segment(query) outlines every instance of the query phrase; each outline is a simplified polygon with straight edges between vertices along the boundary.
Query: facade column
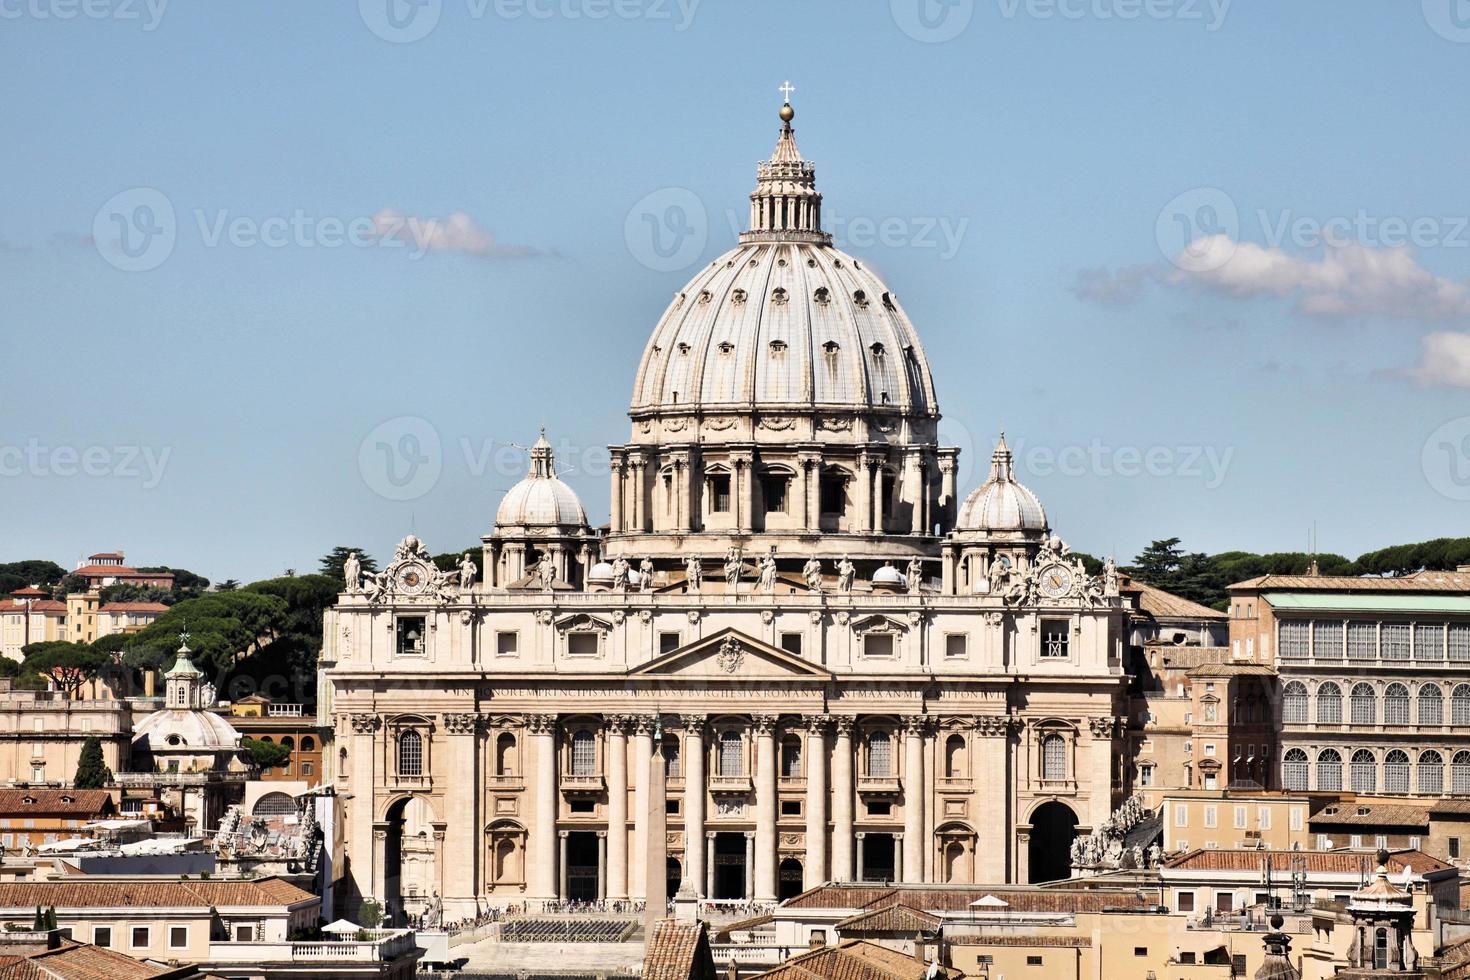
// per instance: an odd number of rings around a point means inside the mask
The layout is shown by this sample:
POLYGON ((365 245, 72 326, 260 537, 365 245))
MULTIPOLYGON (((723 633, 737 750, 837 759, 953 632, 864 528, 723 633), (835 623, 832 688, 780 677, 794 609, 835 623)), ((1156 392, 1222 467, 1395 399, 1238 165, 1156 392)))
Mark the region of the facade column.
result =
POLYGON ((924 779, 923 790, 923 797, 925 805, 923 838, 921 844, 923 851, 923 881, 932 882, 938 880, 935 872, 936 852, 935 840, 936 812, 936 734, 933 726, 927 726, 923 738, 924 779))
MULTIPOLYGON (((391 915, 393 910, 387 906, 391 898, 396 900, 397 896, 387 896, 388 886, 386 878, 387 861, 386 856, 386 846, 389 827, 388 823, 374 821, 372 825, 370 840, 372 849, 372 895, 377 898, 386 915, 391 915)), ((181 813, 183 808, 181 800, 181 813)), ((392 922, 391 917, 387 921, 392 922)))
POLYGON ((448 852, 457 856, 453 863, 438 860, 437 871, 444 884, 439 893, 451 909, 474 910, 483 851, 478 840, 476 828, 484 828, 477 803, 482 797, 481 788, 482 764, 478 750, 481 727, 480 715, 473 713, 447 713, 444 717, 449 762, 444 770, 455 775, 447 781, 446 794, 447 813, 439 816, 454 818, 444 821, 448 852))
POLYGON ((925 490, 923 484, 923 465, 918 453, 910 451, 905 460, 905 474, 904 481, 911 503, 910 534, 917 535, 925 534, 925 490))
POLYGON ((615 900, 625 900, 628 896, 628 798, 626 733, 628 720, 620 715, 607 718, 607 732, 606 763, 608 794, 607 878, 605 885, 608 898, 615 900))
MULTIPOLYGON (((696 893, 705 888, 706 876, 705 817, 706 809, 705 756, 703 729, 706 716, 699 714, 683 715, 684 739, 682 757, 685 785, 683 800, 686 878, 696 893)), ((703 897, 711 897, 708 891, 703 891, 703 897)))
POLYGON ((597 831, 598 847, 598 880, 597 897, 600 902, 607 898, 607 892, 608 856, 607 852, 608 836, 608 831, 597 831))
POLYGON ((909 716, 904 719, 905 759, 903 778, 904 821, 903 874, 894 876, 905 883, 919 883, 923 874, 922 857, 924 819, 923 778, 923 731, 926 720, 921 716, 909 716))
POLYGON ((745 832, 745 900, 750 901, 754 900, 755 878, 751 870, 754 863, 754 849, 756 834, 752 832, 745 832))
POLYGON ((645 881, 646 852, 648 831, 648 782, 652 756, 652 734, 655 718, 650 715, 638 715, 633 720, 634 762, 634 824, 633 861, 629 884, 630 898, 636 900, 646 898, 645 881))
POLYGON ((895 857, 894 878, 896 882, 907 882, 908 880, 905 875, 905 869, 908 863, 905 859, 905 851, 909 845, 905 842, 909 839, 907 833, 898 833, 894 835, 895 841, 894 851, 895 857))
POLYGON ((941 477, 941 484, 939 502, 939 520, 944 531, 952 530, 956 519, 956 457, 949 453, 941 453, 938 463, 941 477))
POLYGON ((870 532, 874 529, 873 512, 873 461, 870 455, 865 451, 860 453, 858 458, 859 476, 858 499, 859 521, 857 531, 865 533, 870 532))
POLYGON ((706 859, 705 870, 705 898, 713 899, 715 895, 715 831, 705 831, 705 855, 706 859))
POLYGON ((756 747, 755 825, 756 829, 755 884, 755 899, 759 901, 774 901, 776 894, 776 857, 778 849, 777 826, 777 776, 775 730, 777 716, 757 715, 752 718, 757 736, 756 747))
POLYGON ((534 815, 530 830, 530 859, 534 874, 530 876, 530 898, 551 899, 557 894, 557 853, 556 848, 557 792, 556 716, 542 714, 529 716, 527 721, 536 761, 536 783, 534 815))
POLYGON ((375 735, 380 725, 379 717, 370 713, 352 713, 347 719, 352 733, 350 739, 342 732, 343 742, 350 742, 351 747, 348 764, 351 785, 356 798, 348 809, 349 819, 347 842, 353 876, 358 891, 364 898, 372 897, 380 902, 384 900, 381 877, 384 873, 383 858, 374 846, 375 816, 376 803, 374 787, 386 784, 386 772, 383 779, 375 779, 376 761, 379 757, 375 735))
MULTIPOLYGON (((866 832, 856 832, 856 876, 855 880, 860 882, 864 880, 864 841, 866 836, 866 832)), ((898 854, 897 847, 895 847, 895 857, 897 860, 898 854)))
MULTIPOLYGON (((853 880, 854 818, 854 761, 852 737, 855 721, 854 716, 839 716, 834 719, 836 736, 832 759, 833 821, 831 878, 839 882, 853 880)), ((858 876, 861 877, 861 850, 859 846, 858 876)))
POLYGON ((559 847, 559 879, 558 900, 565 901, 569 900, 569 886, 568 853, 569 831, 561 829, 558 833, 559 847))
POLYGON ((828 795, 827 784, 827 758, 825 734, 829 719, 822 717, 808 718, 805 758, 806 762, 806 812, 804 876, 804 889, 811 889, 827 880, 826 856, 828 795))

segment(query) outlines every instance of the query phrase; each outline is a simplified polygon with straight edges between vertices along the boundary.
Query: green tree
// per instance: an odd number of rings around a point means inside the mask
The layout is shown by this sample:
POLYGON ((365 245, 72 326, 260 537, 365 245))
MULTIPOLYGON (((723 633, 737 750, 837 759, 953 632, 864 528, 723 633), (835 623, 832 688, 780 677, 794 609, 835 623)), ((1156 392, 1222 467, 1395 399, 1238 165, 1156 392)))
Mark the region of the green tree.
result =
POLYGON ((166 566, 149 566, 137 568, 141 572, 171 573, 174 578, 172 591, 176 602, 201 595, 209 588, 210 582, 208 578, 186 569, 166 566))
POLYGON ((60 641, 44 641, 26 645, 22 650, 24 658, 22 667, 26 672, 44 677, 69 699, 74 699, 84 684, 96 676, 112 660, 108 654, 89 645, 60 641))
POLYGON ((320 574, 334 579, 340 582, 345 582, 344 566, 349 554, 356 552, 363 574, 378 572, 377 562, 363 548, 346 546, 336 546, 320 559, 320 574))
POLYGON ((53 597, 61 601, 68 595, 72 593, 85 593, 91 585, 85 577, 73 574, 67 574, 52 589, 53 597))
POLYGON ((36 905, 35 912, 32 924, 32 930, 38 932, 45 930, 45 916, 40 905, 36 905))
POLYGON ((373 899, 367 899, 360 904, 358 915, 359 925, 369 930, 376 929, 383 923, 383 910, 381 904, 373 899))
POLYGON ((113 774, 104 759, 101 742, 97 736, 90 736, 85 740, 81 750, 73 784, 77 789, 102 789, 112 782, 113 774))
POLYGON ((477 543, 473 546, 454 552, 448 552, 433 556, 433 562, 440 571, 457 573, 460 563, 467 552, 479 565, 483 548, 483 544, 477 543))
POLYGON ((241 744, 247 761, 253 766, 263 770, 282 767, 290 761, 291 749, 280 743, 262 741, 251 738, 243 738, 241 744))
POLYGON ((1162 582, 1170 579, 1179 568, 1184 552, 1179 546, 1181 539, 1175 537, 1154 541, 1137 556, 1128 571, 1144 581, 1162 588, 1162 582))
POLYGON ((196 665, 207 672, 223 673, 271 642, 284 627, 288 608, 287 603, 276 597, 246 590, 236 592, 208 593, 178 602, 151 624, 135 634, 116 634, 98 639, 95 647, 122 655, 125 665, 137 669, 158 669, 170 666, 180 645, 180 633, 187 630, 196 665))
POLYGON ((45 912, 45 919, 44 926, 46 930, 56 930, 58 927, 58 921, 55 906, 48 906, 45 912))
POLYGON ((0 595, 7 595, 19 589, 31 586, 43 587, 52 586, 61 581, 65 576, 66 572, 61 566, 48 560, 31 559, 5 563, 0 563, 0 595))
POLYGON ((104 604, 116 602, 147 602, 171 605, 179 599, 174 591, 158 587, 133 584, 117 584, 99 589, 99 599, 104 604))

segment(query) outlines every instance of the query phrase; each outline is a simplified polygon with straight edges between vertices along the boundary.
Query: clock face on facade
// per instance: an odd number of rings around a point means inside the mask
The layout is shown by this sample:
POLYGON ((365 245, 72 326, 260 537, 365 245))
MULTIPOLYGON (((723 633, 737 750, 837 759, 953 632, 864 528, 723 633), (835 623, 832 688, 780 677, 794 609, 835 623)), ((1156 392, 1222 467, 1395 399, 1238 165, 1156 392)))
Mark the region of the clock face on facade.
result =
POLYGON ((1039 572, 1039 584, 1041 592, 1045 595, 1052 598, 1059 598, 1069 593, 1072 589, 1074 577, 1073 571, 1064 565, 1054 563, 1044 566, 1039 572))
POLYGON ((412 562, 404 565, 397 571, 396 580, 399 592, 412 595, 422 592, 430 580, 427 568, 420 563, 412 562))

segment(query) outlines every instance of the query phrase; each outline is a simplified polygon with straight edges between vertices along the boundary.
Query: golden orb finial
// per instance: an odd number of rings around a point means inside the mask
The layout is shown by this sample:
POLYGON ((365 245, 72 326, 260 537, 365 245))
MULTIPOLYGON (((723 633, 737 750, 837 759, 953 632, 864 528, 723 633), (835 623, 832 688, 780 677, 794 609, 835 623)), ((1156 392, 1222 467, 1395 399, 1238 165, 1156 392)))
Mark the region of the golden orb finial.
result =
POLYGON ((788 102, 780 108, 780 117, 783 122, 790 123, 794 117, 794 109, 788 102))

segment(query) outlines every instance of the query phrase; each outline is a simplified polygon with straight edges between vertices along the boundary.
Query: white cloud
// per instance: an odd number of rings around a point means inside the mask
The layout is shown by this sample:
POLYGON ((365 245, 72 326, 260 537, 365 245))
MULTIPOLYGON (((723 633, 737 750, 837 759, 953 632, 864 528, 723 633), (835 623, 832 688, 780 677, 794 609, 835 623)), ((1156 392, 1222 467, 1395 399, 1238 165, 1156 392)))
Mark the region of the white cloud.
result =
POLYGON ((1421 384, 1470 388, 1470 333, 1447 331, 1432 332, 1422 338, 1419 364, 1399 372, 1421 384))
POLYGON ((1470 316, 1470 285, 1436 276, 1420 265, 1410 248, 1371 248, 1357 244, 1325 249, 1320 259, 1305 258, 1249 242, 1235 242, 1223 235, 1198 240, 1190 245, 1165 280, 1169 285, 1203 288, 1242 298, 1265 296, 1294 297, 1296 311, 1309 316, 1333 317, 1370 314, 1412 319, 1437 320, 1470 316))
POLYGON ((1138 300, 1147 284, 1158 275, 1158 270, 1148 264, 1123 267, 1115 272, 1104 267, 1085 269, 1078 272, 1072 291, 1079 299, 1103 305, 1118 306, 1130 305, 1138 300))
POLYGON ((374 233, 378 238, 399 240, 414 247, 418 253, 437 252, 460 253, 492 258, 533 256, 543 254, 541 250, 530 246, 501 244, 496 241, 492 233, 478 225, 472 217, 461 211, 452 212, 447 218, 426 218, 406 215, 389 207, 373 216, 374 233))

